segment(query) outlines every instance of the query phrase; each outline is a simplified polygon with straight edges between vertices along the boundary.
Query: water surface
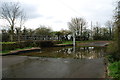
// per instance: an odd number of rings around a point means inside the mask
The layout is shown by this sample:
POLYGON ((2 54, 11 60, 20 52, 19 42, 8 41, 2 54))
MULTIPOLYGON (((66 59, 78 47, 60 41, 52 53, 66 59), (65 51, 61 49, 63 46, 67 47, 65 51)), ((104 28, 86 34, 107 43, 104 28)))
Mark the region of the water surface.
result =
POLYGON ((41 57, 45 57, 60 58, 58 57, 63 58, 70 58, 85 59, 92 59, 99 58, 103 57, 106 52, 106 48, 104 47, 51 47, 47 48, 43 48, 39 51, 36 52, 22 53, 18 55, 31 56, 41 57))
POLYGON ((52 47, 50 48, 44 48, 39 51, 35 52, 23 53, 21 53, 17 55, 3 56, 2 59, 3 64, 2 65, 2 77, 5 78, 105 78, 105 73, 104 58, 103 58, 106 52, 106 51, 105 47, 75 47, 77 48, 69 47, 52 47), (46 58, 47 57, 49 58, 46 58))

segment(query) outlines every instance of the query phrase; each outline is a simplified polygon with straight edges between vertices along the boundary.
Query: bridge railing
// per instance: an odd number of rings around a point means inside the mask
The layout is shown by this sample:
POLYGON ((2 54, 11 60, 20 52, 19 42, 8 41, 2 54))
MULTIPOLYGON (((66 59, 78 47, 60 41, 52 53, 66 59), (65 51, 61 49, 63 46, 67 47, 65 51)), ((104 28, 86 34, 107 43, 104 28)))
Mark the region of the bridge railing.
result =
POLYGON ((56 36, 45 36, 47 35, 43 36, 32 36, 22 35, 24 36, 21 36, 17 37, 19 36, 14 36, 15 39, 16 37, 16 42, 18 40, 22 41, 23 40, 58 40, 58 37, 56 36))

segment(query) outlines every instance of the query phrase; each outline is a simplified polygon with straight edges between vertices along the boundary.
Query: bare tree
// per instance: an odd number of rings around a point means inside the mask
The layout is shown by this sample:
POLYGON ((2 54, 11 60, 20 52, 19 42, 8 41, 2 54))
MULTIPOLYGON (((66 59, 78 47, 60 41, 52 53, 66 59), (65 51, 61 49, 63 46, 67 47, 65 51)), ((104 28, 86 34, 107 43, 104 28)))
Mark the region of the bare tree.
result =
POLYGON ((84 27, 86 26, 86 22, 85 19, 81 18, 73 18, 72 17, 71 22, 68 23, 69 27, 69 29, 73 32, 74 31, 76 35, 81 36, 82 36, 84 27))
POLYGON ((20 36, 22 32, 21 29, 21 27, 16 27, 15 30, 16 30, 17 40, 20 41, 20 36))
POLYGON ((20 25, 20 29, 22 27, 27 19, 25 13, 24 14, 23 9, 20 15, 20 21, 19 19, 20 23, 19 22, 20 25))
POLYGON ((11 29, 10 36, 11 41, 13 41, 14 30, 15 24, 17 20, 18 19, 19 19, 22 13, 22 10, 19 3, 9 2, 11 3, 3 3, 1 7, 1 17, 6 20, 7 20, 10 26, 10 31, 11 29))
POLYGON ((72 18, 70 23, 69 21, 68 24, 69 28, 73 34, 73 44, 75 47, 75 35, 80 36, 82 36, 83 30, 83 29, 86 25, 86 23, 85 19, 81 18, 72 18))
POLYGON ((109 32, 110 36, 109 34, 111 40, 112 38, 113 34, 112 36, 113 32, 113 29, 114 25, 112 21, 107 21, 105 25, 106 25, 107 28, 108 26, 109 32))
POLYGON ((20 15, 19 22, 19 27, 14 28, 16 29, 16 30, 18 41, 20 41, 20 37, 22 34, 21 28, 22 28, 24 24, 27 19, 25 13, 23 11, 23 9, 20 15))
POLYGON ((45 25, 40 25, 40 27, 35 30, 35 34, 38 35, 46 36, 50 35, 50 34, 52 31, 53 30, 49 27, 43 26, 45 25))

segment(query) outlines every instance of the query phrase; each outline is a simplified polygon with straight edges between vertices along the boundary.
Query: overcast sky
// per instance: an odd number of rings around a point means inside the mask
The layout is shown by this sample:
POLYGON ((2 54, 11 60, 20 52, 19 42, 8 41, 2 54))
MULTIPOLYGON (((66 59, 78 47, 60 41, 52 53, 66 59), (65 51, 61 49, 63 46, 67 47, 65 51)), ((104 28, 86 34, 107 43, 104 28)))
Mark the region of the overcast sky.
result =
POLYGON ((118 0, 2 0, 0 3, 5 2, 20 2, 21 4, 21 6, 24 10, 25 11, 28 18, 28 19, 25 24, 26 27, 34 29, 39 27, 39 25, 45 25, 50 27, 54 30, 68 29, 67 21, 68 23, 71 19, 72 18, 77 17, 81 17, 85 18, 89 25, 92 20, 93 24, 95 24, 97 22, 99 22, 99 24, 104 25, 107 20, 111 20, 113 15, 113 11, 115 8, 117 6, 113 4, 118 0))

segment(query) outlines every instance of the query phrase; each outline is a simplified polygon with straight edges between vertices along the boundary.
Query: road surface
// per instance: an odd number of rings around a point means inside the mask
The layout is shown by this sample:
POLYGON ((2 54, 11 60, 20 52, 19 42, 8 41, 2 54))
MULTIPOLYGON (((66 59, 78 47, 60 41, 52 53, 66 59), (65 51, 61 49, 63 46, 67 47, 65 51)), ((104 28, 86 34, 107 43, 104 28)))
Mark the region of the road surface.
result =
POLYGON ((105 74, 103 73, 105 72, 104 67, 104 60, 103 58, 93 59, 72 59, 66 58, 68 59, 60 58, 47 58, 35 57, 19 56, 3 56, 2 59, 3 64, 2 65, 2 77, 5 78, 105 78, 105 74))

